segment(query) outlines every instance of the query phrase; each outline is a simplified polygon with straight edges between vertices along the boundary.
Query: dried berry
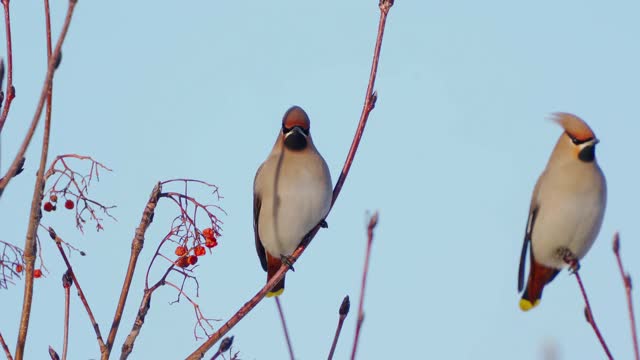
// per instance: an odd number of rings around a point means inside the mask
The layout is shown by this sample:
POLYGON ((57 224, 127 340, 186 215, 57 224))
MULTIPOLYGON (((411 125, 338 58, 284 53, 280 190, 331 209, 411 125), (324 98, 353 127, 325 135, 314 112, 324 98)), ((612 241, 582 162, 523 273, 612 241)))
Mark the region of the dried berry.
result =
POLYGON ((46 202, 43 206, 44 211, 49 212, 54 210, 54 207, 52 203, 50 202, 46 202))
POLYGON ((65 208, 70 210, 74 208, 74 202, 72 200, 68 199, 65 202, 65 208))
POLYGON ((187 248, 184 246, 177 246, 175 250, 175 254, 178 256, 183 256, 187 254, 187 248))
POLYGON ((206 251, 204 247, 200 245, 197 245, 194 249, 194 254, 197 256, 202 256, 206 254, 206 251))

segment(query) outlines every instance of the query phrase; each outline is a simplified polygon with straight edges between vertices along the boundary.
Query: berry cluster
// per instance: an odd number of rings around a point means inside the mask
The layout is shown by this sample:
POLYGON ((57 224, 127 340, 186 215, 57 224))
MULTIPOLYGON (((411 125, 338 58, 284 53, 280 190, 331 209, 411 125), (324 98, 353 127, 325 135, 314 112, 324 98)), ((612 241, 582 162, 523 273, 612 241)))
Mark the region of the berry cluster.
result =
MULTIPOLYGON (((38 278, 42 277, 42 270, 40 269, 35 269, 33 274, 34 278, 38 278)), ((21 264, 16 264, 15 267, 15 271, 18 273, 22 273, 24 269, 23 265, 21 264)))
MULTIPOLYGON (((47 212, 55 211, 57 208, 57 204, 58 198, 56 194, 51 194, 50 197, 50 201, 45 202, 43 206, 43 210, 47 212)), ((71 199, 67 199, 64 204, 64 208, 71 210, 74 208, 75 204, 71 199)))
MULTIPOLYGON (((179 258, 175 261, 175 265, 182 268, 185 268, 191 265, 195 265, 198 261, 198 257, 206 255, 206 248, 199 244, 190 249, 183 245, 176 246, 175 253, 179 258), (192 250, 193 254, 189 255, 192 250)), ((205 246, 210 249, 218 245, 216 237, 220 235, 211 228, 207 228, 203 230, 202 234, 205 239, 205 246)))

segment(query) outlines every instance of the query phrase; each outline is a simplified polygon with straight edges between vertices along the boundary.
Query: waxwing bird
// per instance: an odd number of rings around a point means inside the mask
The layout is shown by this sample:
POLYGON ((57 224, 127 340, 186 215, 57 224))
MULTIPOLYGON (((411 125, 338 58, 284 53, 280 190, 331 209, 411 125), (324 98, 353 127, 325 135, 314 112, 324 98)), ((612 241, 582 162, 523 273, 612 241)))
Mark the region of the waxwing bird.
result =
POLYGON ((567 265, 566 256, 579 261, 588 252, 599 232, 603 219, 606 203, 606 183, 605 178, 596 160, 595 147, 599 141, 589 126, 577 116, 566 113, 554 113, 552 119, 563 127, 564 132, 558 140, 545 169, 540 176, 533 191, 521 255, 518 278, 518 291, 523 291, 526 255, 528 249, 530 253, 530 262, 528 280, 519 304, 522 311, 528 311, 539 304, 544 287, 567 265))
MULTIPOLYGON (((283 260, 290 256, 310 231, 325 219, 331 207, 332 195, 332 182, 327 164, 314 145, 310 132, 310 121, 305 111, 301 107, 293 106, 284 115, 281 128, 271 153, 258 169, 254 181, 254 228, 256 249, 263 269, 267 272, 267 282, 281 266, 283 260)), ((284 290, 285 277, 268 293, 267 297, 280 295, 284 290)))

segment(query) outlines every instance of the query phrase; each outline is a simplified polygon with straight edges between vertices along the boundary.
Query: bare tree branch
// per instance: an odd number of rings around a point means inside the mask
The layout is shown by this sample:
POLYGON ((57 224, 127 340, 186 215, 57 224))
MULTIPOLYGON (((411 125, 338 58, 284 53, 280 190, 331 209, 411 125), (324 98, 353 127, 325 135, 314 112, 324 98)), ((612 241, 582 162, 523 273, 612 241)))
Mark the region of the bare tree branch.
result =
POLYGON ((613 358, 607 345, 595 321, 588 297, 586 292, 580 275, 578 271, 580 266, 578 260, 571 253, 564 257, 564 261, 570 266, 570 269, 572 269, 578 283, 581 292, 585 302, 585 307, 584 311, 586 320, 590 324, 594 331, 602 347, 606 354, 608 359, 612 360, 613 358))
POLYGON ((276 296, 275 300, 282 325, 288 350, 290 357, 291 360, 295 360, 295 358, 292 345, 287 326, 285 319, 284 313, 278 296, 277 298, 276 296))
MULTIPOLYGON (((0 115, 0 133, 1 133, 7 118, 11 103, 15 96, 15 90, 13 84, 13 67, 12 44, 10 10, 10 0, 1 0, 4 10, 4 14, 6 38, 7 58, 8 71, 7 72, 7 87, 6 96, 2 93, 0 96, 0 106, 3 96, 5 101, 4 106, 0 115)), ((2 76, 0 76, 0 88, 4 71, 2 71, 2 76)), ((2 67, 4 70, 4 65, 2 63, 2 67)))
POLYGON ((90 320, 95 332, 99 347, 101 352, 105 352, 106 346, 104 342, 97 322, 90 307, 82 289, 74 272, 72 266, 65 253, 62 247, 63 240, 59 237, 53 228, 49 227, 48 231, 50 236, 55 242, 58 249, 67 267, 67 273, 71 278, 73 284, 76 288, 78 292, 78 295, 86 310, 90 320))
POLYGON ((631 276, 625 272, 622 262, 620 254, 620 237, 618 232, 614 233, 613 247, 613 251, 615 255, 620 273, 622 278, 625 289, 628 309, 630 321, 632 340, 634 348, 635 359, 638 360, 640 359, 640 354, 637 335, 634 311, 632 299, 632 287, 631 276))
POLYGON ((378 222, 378 212, 376 212, 370 217, 367 229, 367 242, 364 266, 362 277, 357 323, 353 346, 351 356, 351 360, 355 359, 357 348, 359 341, 361 328, 364 320, 364 313, 363 309, 366 284, 369 266, 370 256, 373 240, 373 231, 378 222))
MULTIPOLYGON (((60 56, 62 45, 66 37, 77 0, 69 0, 67 11, 62 29, 54 50, 52 55, 49 61, 46 75, 37 107, 29 128, 21 146, 5 176, 0 179, 0 198, 11 180, 18 172, 24 161, 25 154, 34 134, 43 110, 46 98, 49 92, 54 74, 57 67, 60 56)), ((26 269, 29 270, 29 265, 26 269)), ((16 358, 18 357, 16 353, 16 358)))
POLYGON ((350 306, 349 296, 347 294, 344 298, 339 309, 339 318, 338 323, 332 344, 328 357, 328 360, 332 360, 337 344, 341 331, 343 324, 349 312, 350 306))
POLYGON ((115 340, 122 316, 137 263, 139 255, 144 245, 145 235, 146 231, 152 222, 156 206, 163 186, 158 182, 154 187, 143 212, 141 220, 132 241, 131 252, 129 263, 118 304, 107 340, 106 347, 100 356, 104 360, 108 359, 115 340))

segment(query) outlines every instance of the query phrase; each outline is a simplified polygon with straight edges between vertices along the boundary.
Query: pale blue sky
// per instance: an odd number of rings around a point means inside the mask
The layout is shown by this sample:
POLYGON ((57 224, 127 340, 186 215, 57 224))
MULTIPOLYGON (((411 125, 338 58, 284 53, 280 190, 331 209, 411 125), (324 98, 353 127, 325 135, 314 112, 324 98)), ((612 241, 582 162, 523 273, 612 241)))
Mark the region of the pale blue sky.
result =
MULTIPOLYGON (((381 214, 373 249, 359 358, 510 359, 541 359, 544 346, 556 346, 562 359, 603 359, 603 353, 583 315, 583 302, 574 278, 564 272, 546 289, 540 307, 526 314, 519 311, 516 276, 531 191, 562 129, 546 119, 552 111, 568 111, 585 118, 601 140, 597 154, 608 181, 609 200, 602 231, 581 270, 598 321, 616 359, 629 359, 632 353, 623 287, 610 249, 613 231, 621 231, 623 257, 635 278, 640 278, 637 209, 640 178, 635 147, 640 132, 638 94, 640 90, 639 5, 636 1, 542 1, 524 4, 511 1, 397 1, 390 14, 376 86, 379 96, 350 175, 328 221, 329 229, 321 231, 288 278, 283 300, 297 359, 306 360, 326 358, 335 328, 339 303, 346 293, 357 304, 364 250, 366 212, 377 208, 381 214)), ((95 197, 118 206, 104 232, 79 235, 63 210, 42 219, 88 255, 71 257, 104 334, 108 331, 128 259, 131 239, 151 189, 156 181, 179 177, 198 178, 221 186, 224 232, 214 256, 203 257, 196 272, 200 281, 200 304, 206 316, 226 320, 263 285, 266 277, 255 254, 252 224, 252 182, 255 171, 271 149, 284 111, 293 104, 301 105, 310 115, 314 140, 336 180, 351 141, 363 101, 378 18, 377 1, 287 1, 79 2, 55 81, 51 154, 74 153, 91 155, 115 170, 91 190, 95 197)), ((2 172, 7 168, 33 112, 46 67, 42 3, 15 1, 11 3, 13 18, 16 98, 2 137, 2 172)), ((176 293, 168 287, 157 294, 131 358, 183 358, 199 344, 192 336, 193 310, 187 302, 169 305, 176 293)), ((45 358, 48 344, 61 350, 63 293, 59 285, 63 268, 52 244, 44 240, 45 261, 51 273, 37 281, 27 358, 45 358)), ((267 298, 231 332, 243 359, 282 359, 288 357, 274 302, 267 298)), ((0 202, 0 239, 22 245, 37 162, 35 142, 28 155, 25 172, 13 181, 0 202)), ((99 358, 99 351, 83 309, 73 297, 70 359, 99 358)), ((0 294, 0 330, 12 347, 15 343, 23 282, 0 294)), ((176 212, 170 203, 164 201, 148 234, 140 265, 145 265, 176 212)), ((116 345, 115 357, 131 325, 142 294, 143 266, 137 274, 116 345)), ((337 359, 346 358, 351 348, 356 318, 354 306, 337 349, 337 359)), ((56 2, 53 16, 57 35, 67 3, 56 2)))

